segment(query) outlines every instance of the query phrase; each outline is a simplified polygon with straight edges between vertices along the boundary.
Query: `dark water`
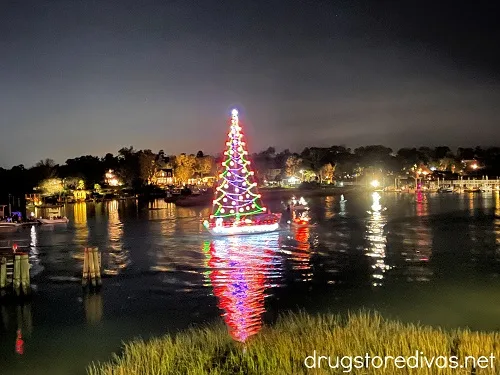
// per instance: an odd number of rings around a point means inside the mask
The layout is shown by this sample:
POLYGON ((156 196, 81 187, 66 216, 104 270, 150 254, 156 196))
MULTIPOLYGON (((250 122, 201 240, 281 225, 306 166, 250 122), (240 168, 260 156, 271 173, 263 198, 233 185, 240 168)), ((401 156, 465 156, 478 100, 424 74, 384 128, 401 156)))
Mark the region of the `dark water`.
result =
MULTIPOLYGON (((468 326, 474 329, 498 329, 500 325, 500 201, 498 193, 477 195, 398 195, 380 193, 379 197, 370 194, 346 196, 347 202, 341 202, 338 196, 311 199, 312 217, 317 226, 267 235, 213 240, 203 232, 200 219, 210 214, 207 209, 178 208, 160 201, 142 207, 131 201, 68 205, 65 209, 70 225, 27 228, 15 233, 0 233, 0 241, 14 240, 29 245, 35 292, 31 301, 23 305, 6 304, 0 305, 0 374, 84 374, 86 365, 94 360, 106 360, 120 348, 122 342, 139 336, 145 338, 219 320, 222 316, 234 338, 241 341, 258 332, 263 322, 272 322, 281 311, 300 308, 313 312, 324 311, 343 312, 349 309, 374 308, 391 317, 446 327, 468 326), (80 282, 84 246, 97 246, 101 252, 105 276, 100 294, 83 293, 80 282), (21 328, 24 342, 24 355, 15 354, 16 331, 21 328)), ((268 202, 271 208, 279 206, 277 202, 268 202)))

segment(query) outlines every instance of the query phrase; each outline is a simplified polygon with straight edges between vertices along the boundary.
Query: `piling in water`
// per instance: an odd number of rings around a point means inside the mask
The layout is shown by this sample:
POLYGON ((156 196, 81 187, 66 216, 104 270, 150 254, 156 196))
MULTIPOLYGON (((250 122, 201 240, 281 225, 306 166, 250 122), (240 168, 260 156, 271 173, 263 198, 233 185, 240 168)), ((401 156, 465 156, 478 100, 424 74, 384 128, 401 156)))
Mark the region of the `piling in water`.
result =
POLYGON ((16 295, 19 296, 21 295, 21 255, 19 254, 14 254, 14 260, 13 281, 13 288, 16 295))
POLYGON ((88 256, 89 250, 90 249, 86 248, 84 250, 84 258, 82 276, 82 287, 86 287, 88 283, 89 275, 89 269, 88 256))
POLYGON ((0 261, 0 289, 2 289, 6 287, 7 283, 7 259, 4 257, 2 257, 0 261))
POLYGON ((102 285, 101 276, 101 272, 100 257, 97 248, 93 248, 93 256, 94 264, 96 275, 96 282, 97 286, 101 286, 102 285))
POLYGON ((28 254, 24 253, 20 255, 21 281, 22 291, 25 296, 29 295, 31 291, 30 280, 30 274, 29 270, 30 270, 29 258, 28 254))
POLYGON ((89 278, 91 287, 96 288, 100 287, 102 285, 101 274, 101 258, 99 252, 97 248, 85 248, 84 255, 84 262, 82 274, 82 286, 85 287, 89 284, 89 278))

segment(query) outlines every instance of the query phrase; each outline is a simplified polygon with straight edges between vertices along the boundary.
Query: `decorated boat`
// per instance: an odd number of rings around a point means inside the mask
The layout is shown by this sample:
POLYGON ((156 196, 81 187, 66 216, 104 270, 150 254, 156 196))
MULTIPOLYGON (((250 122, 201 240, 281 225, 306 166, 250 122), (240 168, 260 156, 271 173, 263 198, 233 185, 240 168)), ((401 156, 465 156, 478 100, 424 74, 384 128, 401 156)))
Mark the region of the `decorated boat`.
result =
POLYGON ((281 215, 271 213, 262 205, 261 195, 258 191, 250 161, 246 158, 248 154, 239 122, 238 111, 233 109, 231 115, 231 123, 226 144, 227 148, 224 154, 226 160, 222 162, 223 170, 219 178, 213 201, 212 212, 209 219, 204 221, 203 225, 211 234, 216 236, 265 233, 278 231, 281 215))
POLYGON ((313 227, 316 225, 310 221, 312 220, 311 219, 309 215, 307 210, 302 210, 302 212, 293 212, 291 222, 290 220, 290 224, 291 226, 300 227, 313 227))
POLYGON ((292 210, 309 210, 309 207, 307 201, 302 197, 301 197, 297 200, 294 195, 290 201, 290 203, 289 203, 292 210))
POLYGON ((40 218, 36 220, 41 224, 67 224, 69 221, 67 217, 62 217, 58 218, 40 218))

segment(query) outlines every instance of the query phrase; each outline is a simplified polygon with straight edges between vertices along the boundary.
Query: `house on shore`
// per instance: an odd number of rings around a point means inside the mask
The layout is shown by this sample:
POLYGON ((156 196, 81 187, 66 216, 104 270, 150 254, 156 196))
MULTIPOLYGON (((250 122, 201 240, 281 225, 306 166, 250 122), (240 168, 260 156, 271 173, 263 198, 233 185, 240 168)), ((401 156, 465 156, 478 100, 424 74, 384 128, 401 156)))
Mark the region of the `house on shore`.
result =
POLYGON ((166 168, 161 168, 157 171, 156 172, 150 180, 150 184, 155 185, 161 187, 165 187, 170 185, 174 185, 175 181, 174 172, 173 168, 169 167, 164 167, 166 168))

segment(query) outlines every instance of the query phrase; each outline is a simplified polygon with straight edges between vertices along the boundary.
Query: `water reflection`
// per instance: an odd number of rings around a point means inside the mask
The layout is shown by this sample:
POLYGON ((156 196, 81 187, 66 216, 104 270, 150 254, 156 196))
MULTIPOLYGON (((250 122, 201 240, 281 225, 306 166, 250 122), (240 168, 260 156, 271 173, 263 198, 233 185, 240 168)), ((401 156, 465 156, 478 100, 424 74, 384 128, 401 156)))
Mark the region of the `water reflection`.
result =
POLYGON ((262 328, 262 316, 265 311, 265 305, 266 289, 276 282, 272 280, 280 277, 279 267, 280 259, 276 251, 279 247, 277 234, 271 234, 266 236, 242 237, 233 237, 213 240, 209 246, 209 276, 214 294, 218 299, 218 306, 224 311, 223 318, 228 327, 230 334, 236 341, 245 342, 262 328))
POLYGON ((333 218, 335 216, 335 212, 336 210, 334 208, 335 201, 335 197, 333 196, 330 196, 326 197, 324 202, 325 208, 325 214, 324 216, 325 220, 329 220, 333 218))
POLYGON ((29 257, 29 261, 31 266, 30 273, 32 277, 38 274, 43 271, 44 267, 41 263, 39 250, 38 245, 38 233, 35 226, 31 226, 30 231, 30 238, 29 257))
POLYGON ((372 202, 370 215, 366 222, 366 233, 365 238, 367 242, 367 246, 365 249, 365 254, 373 259, 371 266, 373 270, 372 277, 373 278, 372 285, 377 287, 383 285, 384 273, 391 267, 385 263, 386 253, 386 238, 384 232, 384 227, 387 222, 387 218, 382 213, 383 209, 380 201, 381 197, 379 193, 375 192, 372 195, 372 202))
POLYGON ((95 325, 102 321, 103 309, 102 295, 100 293, 94 294, 90 293, 85 295, 84 300, 85 314, 87 322, 91 325, 95 325))
POLYGON ((432 254, 432 232, 428 222, 429 206, 428 196, 419 191, 416 195, 416 217, 417 219, 415 223, 408 223, 406 228, 407 234, 404 240, 406 245, 405 249, 402 253, 408 265, 406 271, 407 281, 430 281, 430 277, 433 273, 427 266, 432 254))
POLYGON ((496 249, 495 247, 496 258, 499 259, 500 257, 500 192, 496 191, 495 193, 494 191, 494 224, 493 222, 494 227, 495 243, 496 249))
POLYGON ((75 228, 75 242, 84 246, 88 243, 88 234, 89 234, 87 222, 87 203, 83 202, 73 204, 73 213, 74 217, 73 220, 73 224, 75 228))
POLYGON ((287 260, 292 262, 292 270, 301 272, 296 277, 298 280, 306 282, 311 281, 313 276, 310 261, 311 254, 310 233, 310 227, 295 227, 293 235, 294 241, 292 251, 288 251, 287 260))
POLYGON ((166 236, 170 236, 175 233, 176 225, 176 206, 172 203, 167 203, 163 200, 157 200, 149 203, 148 211, 149 220, 157 222, 156 221, 160 222, 160 231, 162 235, 166 236))
POLYGON ((119 202, 116 200, 112 201, 106 202, 106 208, 108 215, 108 220, 107 224, 108 232, 108 259, 105 265, 104 273, 108 275, 116 275, 126 268, 129 262, 128 252, 123 249, 122 236, 123 238, 123 225, 120 219, 119 212, 119 202))
POLYGON ((31 307, 31 303, 23 303, 25 304, 11 305, 1 305, 1 315, 3 328, 7 331, 12 331, 21 330, 24 335, 31 336, 33 329, 33 320, 31 307))

